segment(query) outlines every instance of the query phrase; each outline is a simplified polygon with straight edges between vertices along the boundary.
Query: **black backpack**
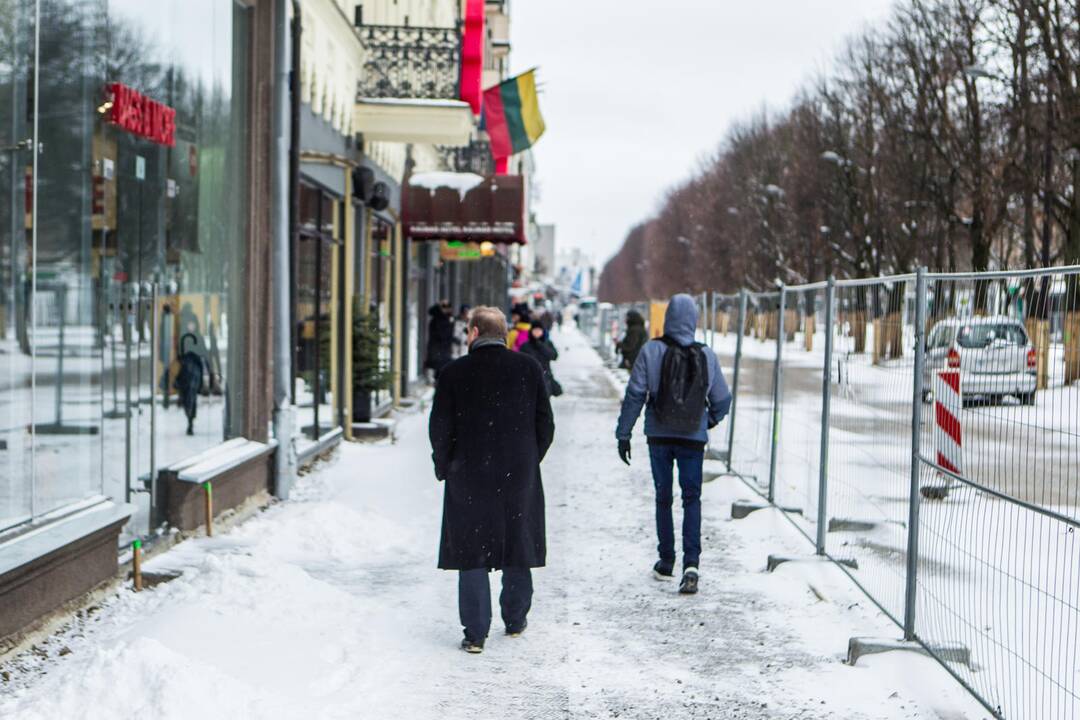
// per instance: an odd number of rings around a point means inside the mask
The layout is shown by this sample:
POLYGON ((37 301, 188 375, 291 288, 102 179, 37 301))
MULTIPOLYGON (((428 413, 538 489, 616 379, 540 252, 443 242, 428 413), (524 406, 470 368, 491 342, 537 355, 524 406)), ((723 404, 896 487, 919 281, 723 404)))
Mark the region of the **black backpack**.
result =
POLYGON ((707 360, 701 343, 694 343, 688 346, 682 346, 664 335, 661 339, 667 347, 661 368, 659 389, 652 408, 661 424, 678 432, 693 433, 700 429, 702 417, 705 412, 709 384, 707 360))

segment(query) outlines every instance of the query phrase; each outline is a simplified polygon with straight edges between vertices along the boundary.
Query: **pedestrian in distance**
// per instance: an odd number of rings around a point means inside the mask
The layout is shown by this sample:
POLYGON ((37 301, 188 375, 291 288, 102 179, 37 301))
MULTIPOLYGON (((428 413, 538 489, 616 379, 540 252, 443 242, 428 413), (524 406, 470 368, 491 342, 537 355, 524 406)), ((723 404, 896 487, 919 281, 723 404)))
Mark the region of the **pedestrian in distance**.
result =
POLYGON ((545 332, 549 334, 555 323, 555 317, 550 309, 544 309, 539 318, 544 328, 545 332))
POLYGON ((193 424, 197 414, 198 398, 204 387, 204 379, 205 362, 202 355, 196 351, 198 346, 198 339, 194 333, 185 333, 181 338, 179 344, 180 351, 179 358, 180 369, 174 380, 174 387, 178 392, 180 402, 187 419, 186 435, 194 435, 193 424))
POLYGON ((491 625, 490 571, 502 570, 500 606, 506 634, 513 637, 525 631, 533 590, 531 569, 544 566, 546 559, 545 508, 540 465, 554 438, 554 422, 541 366, 526 355, 511 352, 506 348, 507 326, 502 310, 479 306, 472 311, 469 322, 469 354, 447 365, 437 383, 429 424, 435 474, 445 485, 438 568, 458 571, 459 617, 465 633, 460 647, 470 653, 482 653, 491 625))
POLYGON ((529 320, 529 316, 525 310, 512 313, 513 326, 508 333, 507 338, 507 343, 509 348, 515 351, 520 351, 521 347, 528 341, 532 325, 529 320))
POLYGON ((516 349, 516 342, 519 331, 518 326, 522 321, 522 317, 517 310, 511 310, 510 319, 507 333, 506 344, 508 348, 512 350, 516 349))
POLYGON ((558 359, 558 352, 554 345, 547 336, 546 329, 541 321, 533 321, 528 341, 522 345, 520 352, 534 358, 540 364, 544 374, 545 385, 549 396, 554 397, 560 396, 563 391, 561 386, 554 378, 551 367, 551 363, 558 359))
POLYGON ((450 317, 450 306, 448 301, 444 300, 429 309, 429 320, 425 368, 431 370, 437 380, 442 370, 453 358, 452 350, 453 346, 453 323, 450 317))
POLYGON ((454 359, 464 356, 468 351, 468 321, 470 306, 462 304, 457 315, 453 322, 453 355, 454 359))
POLYGON ((672 297, 665 315, 664 335, 645 344, 636 358, 626 389, 616 430, 619 458, 629 466, 631 458, 631 434, 641 410, 645 408, 645 427, 656 496, 656 523, 659 559, 652 568, 657 579, 672 579, 676 558, 672 509, 673 500, 674 466, 677 465, 683 508, 682 543, 684 568, 679 593, 694 594, 698 589, 701 548, 701 501, 704 452, 708 439, 707 431, 717 425, 727 414, 731 404, 731 395, 712 349, 695 342, 698 311, 694 299, 684 293, 672 297))
POLYGON ((638 311, 630 309, 626 315, 626 331, 623 337, 617 344, 617 349, 622 358, 620 367, 629 370, 633 368, 640 350, 648 340, 644 318, 638 311))

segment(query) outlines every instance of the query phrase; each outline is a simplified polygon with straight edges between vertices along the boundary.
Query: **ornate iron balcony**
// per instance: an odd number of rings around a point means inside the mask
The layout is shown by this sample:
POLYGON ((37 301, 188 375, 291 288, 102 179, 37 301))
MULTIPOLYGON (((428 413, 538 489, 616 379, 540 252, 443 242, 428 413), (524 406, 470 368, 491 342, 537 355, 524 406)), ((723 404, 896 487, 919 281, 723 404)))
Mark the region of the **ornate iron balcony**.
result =
POLYGON ((358 83, 357 98, 456 99, 459 95, 459 80, 461 57, 461 35, 458 28, 444 28, 368 25, 361 25, 356 28, 366 49, 362 78, 358 83))
POLYGON ((473 140, 469 145, 461 147, 438 146, 438 150, 449 168, 456 172, 470 172, 484 176, 494 175, 495 165, 491 151, 490 144, 487 140, 473 140))

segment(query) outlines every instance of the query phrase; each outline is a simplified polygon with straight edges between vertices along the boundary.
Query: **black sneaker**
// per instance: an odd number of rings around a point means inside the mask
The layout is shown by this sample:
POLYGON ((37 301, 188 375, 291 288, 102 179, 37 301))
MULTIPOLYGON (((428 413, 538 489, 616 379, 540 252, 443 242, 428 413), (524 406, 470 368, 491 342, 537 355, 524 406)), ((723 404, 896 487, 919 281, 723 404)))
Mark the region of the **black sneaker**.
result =
POLYGON ((689 567, 684 572, 679 588, 679 594, 696 594, 698 590, 698 573, 697 568, 689 567))
POLYGON ((461 641, 461 648, 466 652, 470 654, 479 654, 483 652, 485 642, 481 641, 477 642, 466 638, 461 641))
POLYGON ((527 628, 528 624, 526 619, 520 626, 511 627, 509 626, 506 627, 506 635, 512 638, 516 638, 521 636, 527 628))
POLYGON ((673 578, 674 563, 666 562, 662 560, 656 562, 653 568, 654 577, 658 580, 669 580, 673 578))

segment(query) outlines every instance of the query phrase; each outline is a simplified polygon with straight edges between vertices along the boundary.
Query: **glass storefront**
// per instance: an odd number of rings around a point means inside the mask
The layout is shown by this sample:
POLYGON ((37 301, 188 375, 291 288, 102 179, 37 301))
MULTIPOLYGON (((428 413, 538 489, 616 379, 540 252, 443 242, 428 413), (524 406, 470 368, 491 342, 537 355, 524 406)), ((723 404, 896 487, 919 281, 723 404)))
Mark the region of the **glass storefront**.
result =
POLYGON ((295 326, 294 401, 298 409, 302 435, 315 441, 340 425, 340 414, 344 407, 334 391, 339 385, 338 368, 342 365, 338 339, 343 335, 340 326, 343 316, 340 291, 341 283, 335 273, 336 257, 341 245, 343 203, 340 198, 310 183, 302 182, 300 188, 299 234, 295 250, 295 326))
POLYGON ((247 222, 248 72, 250 9, 219 0, 0 0, 0 530, 98 496, 132 500, 145 524, 148 480, 156 470, 213 446, 238 432, 244 321, 244 251, 247 222))

